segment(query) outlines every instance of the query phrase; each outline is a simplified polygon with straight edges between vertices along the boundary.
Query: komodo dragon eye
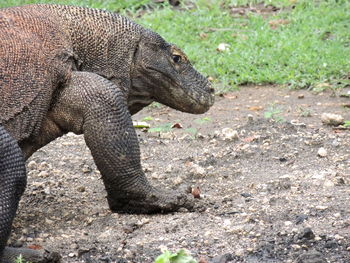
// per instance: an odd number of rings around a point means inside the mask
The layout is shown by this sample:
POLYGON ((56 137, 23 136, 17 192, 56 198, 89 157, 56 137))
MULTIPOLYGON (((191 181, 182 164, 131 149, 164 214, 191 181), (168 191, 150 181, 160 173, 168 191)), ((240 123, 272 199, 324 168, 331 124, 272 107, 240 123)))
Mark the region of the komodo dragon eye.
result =
POLYGON ((173 55, 173 60, 176 64, 177 63, 181 62, 181 56, 177 55, 173 55))

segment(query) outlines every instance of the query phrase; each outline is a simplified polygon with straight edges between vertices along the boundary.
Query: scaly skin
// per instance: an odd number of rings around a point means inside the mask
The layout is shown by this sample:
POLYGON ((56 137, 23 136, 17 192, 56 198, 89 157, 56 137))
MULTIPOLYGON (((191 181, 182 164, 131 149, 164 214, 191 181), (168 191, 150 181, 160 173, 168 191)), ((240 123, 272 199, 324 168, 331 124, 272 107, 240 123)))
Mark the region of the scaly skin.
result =
MULTIPOLYGON (((208 110, 213 103, 213 90, 208 81, 193 68, 184 53, 174 45, 168 43, 157 34, 138 25, 119 15, 99 10, 76 7, 53 5, 32 5, 0 10, 0 152, 0 177, 5 183, 0 185, 0 253, 4 254, 0 262, 8 262, 16 255, 16 251, 4 248, 18 203, 25 186, 24 160, 19 151, 19 146, 26 159, 38 149, 69 131, 83 135, 101 175, 107 192, 107 200, 112 211, 119 212, 153 213, 175 211, 181 207, 193 208, 193 200, 184 194, 158 191, 149 184, 142 170, 137 138, 130 116, 155 100, 176 109, 192 113, 202 113, 208 110)), ((56 262, 59 258, 44 253, 23 251, 27 260, 33 262, 56 262)))

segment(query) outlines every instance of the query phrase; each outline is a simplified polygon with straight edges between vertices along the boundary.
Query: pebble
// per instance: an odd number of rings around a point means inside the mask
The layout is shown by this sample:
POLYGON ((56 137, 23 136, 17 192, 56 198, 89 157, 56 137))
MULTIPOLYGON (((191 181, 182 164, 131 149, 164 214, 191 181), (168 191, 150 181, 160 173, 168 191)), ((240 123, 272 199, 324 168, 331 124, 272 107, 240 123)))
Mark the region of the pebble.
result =
POLYGON ((229 44, 225 43, 220 43, 217 48, 217 51, 222 52, 228 51, 230 46, 229 44))
POLYGON ((206 172, 204 168, 196 164, 193 164, 192 169, 191 167, 190 173, 196 176, 204 176, 206 172))
POLYGON ((45 178, 49 176, 49 173, 46 171, 41 171, 38 175, 38 177, 45 178))
POLYGON ((238 133, 237 131, 232 129, 233 128, 223 128, 222 131, 222 135, 224 140, 226 140, 230 141, 235 140, 239 138, 238 133))
POLYGON ((285 221, 284 224, 286 226, 294 225, 293 224, 293 222, 289 221, 285 221))
POLYGON ((326 157, 328 154, 327 150, 323 147, 319 148, 319 149, 317 153, 318 156, 322 157, 326 157))
POLYGON ((248 122, 253 122, 254 120, 254 116, 252 114, 248 114, 247 117, 248 122))
POLYGON ((323 113, 321 116, 321 120, 323 124, 334 126, 336 126, 340 125, 344 123, 344 117, 340 115, 336 114, 328 113, 323 113))
POLYGON ((341 240, 345 238, 344 237, 339 235, 340 234, 337 234, 333 237, 337 240, 341 240))
POLYGON ((319 252, 315 251, 309 251, 299 255, 299 256, 296 261, 296 263, 327 263, 327 261, 323 255, 319 252))
POLYGON ((293 244, 291 245, 293 249, 297 250, 301 249, 301 246, 297 244, 293 244))
POLYGON ((179 184, 183 183, 184 179, 179 176, 173 179, 173 184, 176 185, 181 185, 179 184))
POLYGON ((167 173, 171 173, 173 169, 173 167, 170 163, 166 168, 165 172, 167 173))
POLYGON ((313 232, 311 228, 307 227, 308 228, 305 228, 302 232, 299 237, 299 238, 303 239, 302 238, 310 240, 315 238, 315 234, 313 232))
POLYGON ((221 263, 232 262, 233 259, 234 261, 234 258, 232 254, 228 253, 226 254, 225 254, 221 256, 217 256, 212 259, 211 263, 221 263))
POLYGON ((159 135, 160 138, 165 139, 173 140, 175 138, 175 134, 174 134, 171 132, 160 132, 159 135))
POLYGON ((81 192, 85 192, 86 190, 87 189, 83 186, 79 186, 77 189, 77 191, 81 192))
POLYGON ((34 161, 30 161, 27 166, 30 170, 31 168, 31 170, 36 168, 37 167, 37 163, 34 161))
POLYGON ((327 187, 334 187, 335 185, 331 180, 327 180, 324 182, 324 186, 327 187))
POLYGON ((320 210, 324 210, 328 209, 328 206, 324 206, 320 205, 315 207, 317 208, 315 209, 320 210))

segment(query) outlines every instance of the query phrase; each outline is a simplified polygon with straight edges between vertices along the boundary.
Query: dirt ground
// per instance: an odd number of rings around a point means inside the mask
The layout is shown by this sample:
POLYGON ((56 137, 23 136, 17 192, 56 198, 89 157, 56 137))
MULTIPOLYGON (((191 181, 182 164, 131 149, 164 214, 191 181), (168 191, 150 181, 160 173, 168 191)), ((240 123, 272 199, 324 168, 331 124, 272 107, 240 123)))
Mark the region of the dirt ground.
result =
POLYGON ((138 130, 143 166, 150 181, 159 188, 170 188, 185 192, 189 187, 201 189, 200 198, 196 201, 202 206, 194 212, 183 211, 169 214, 143 215, 115 214, 110 212, 105 198, 106 194, 100 176, 82 136, 68 134, 35 153, 27 162, 29 178, 27 190, 21 202, 10 243, 15 246, 41 247, 60 252, 65 262, 150 262, 165 249, 176 251, 181 248, 187 249, 193 257, 202 262, 222 263, 227 262, 292 262, 305 263, 328 262, 341 263, 350 262, 350 131, 323 125, 321 121, 322 112, 341 114, 346 120, 350 120, 350 98, 339 96, 348 93, 350 89, 345 89, 337 93, 327 92, 316 94, 303 90, 293 91, 276 87, 243 87, 239 90, 217 98, 215 105, 205 115, 192 115, 179 112, 163 106, 148 107, 133 117, 137 122, 146 118, 153 128, 169 123, 179 127, 166 131, 149 133, 138 130))

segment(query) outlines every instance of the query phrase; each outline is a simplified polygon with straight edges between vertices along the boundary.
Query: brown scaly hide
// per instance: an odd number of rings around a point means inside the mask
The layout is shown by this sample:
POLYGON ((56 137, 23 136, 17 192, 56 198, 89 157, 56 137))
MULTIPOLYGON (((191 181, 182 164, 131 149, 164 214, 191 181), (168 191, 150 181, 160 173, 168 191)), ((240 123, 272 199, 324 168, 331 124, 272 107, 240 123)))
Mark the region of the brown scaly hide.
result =
POLYGON ((72 70, 94 72, 106 78, 120 83, 122 87, 129 87, 132 55, 142 28, 119 15, 100 10, 69 6, 49 5, 31 5, 22 7, 1 9, 0 13, 0 122, 18 142, 27 140, 38 135, 42 123, 48 110, 55 100, 55 94, 70 78, 72 70))

